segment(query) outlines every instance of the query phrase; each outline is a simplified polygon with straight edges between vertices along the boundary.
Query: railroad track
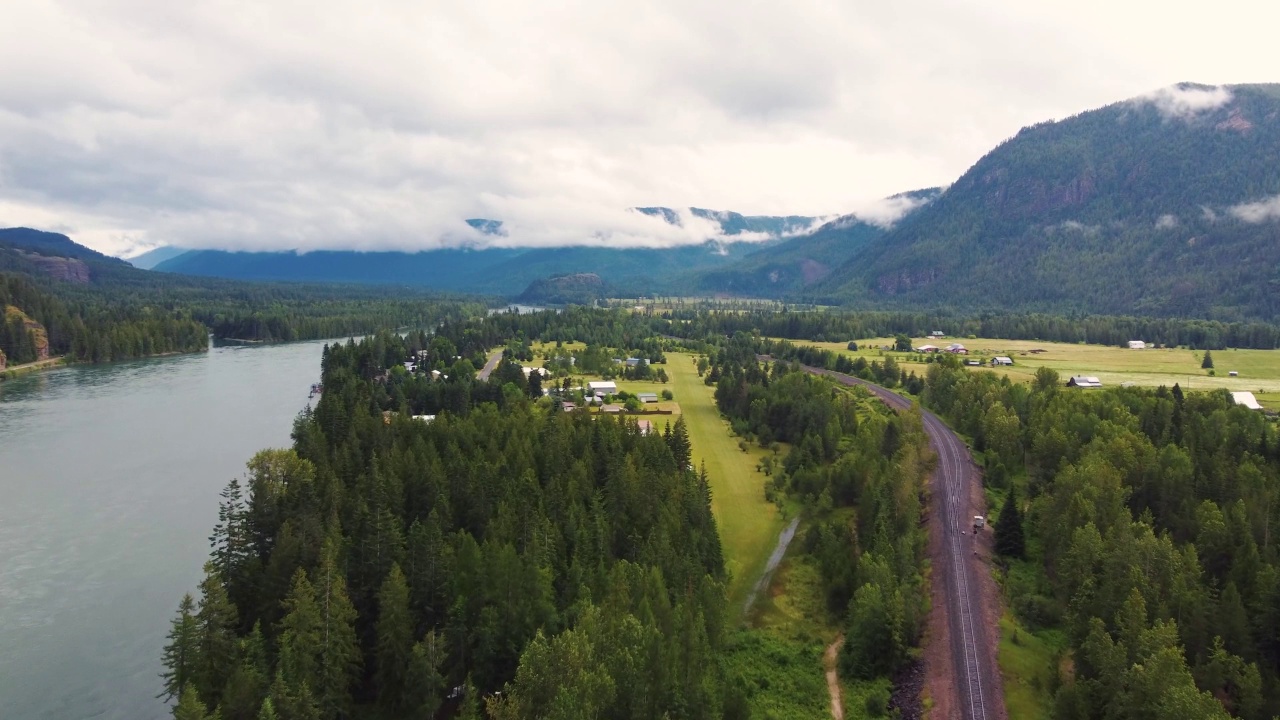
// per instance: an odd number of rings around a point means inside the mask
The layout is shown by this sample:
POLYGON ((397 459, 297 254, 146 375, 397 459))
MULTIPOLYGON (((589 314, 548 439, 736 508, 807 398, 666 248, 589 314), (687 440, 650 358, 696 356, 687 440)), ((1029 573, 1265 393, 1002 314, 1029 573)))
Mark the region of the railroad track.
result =
MULTIPOLYGON (((956 673, 957 706, 966 720, 995 720, 1006 717, 995 668, 991 667, 990 633, 984 622, 984 604, 979 582, 975 577, 976 551, 970 552, 976 539, 969 532, 968 500, 971 482, 975 480, 974 464, 965 445, 954 432, 932 413, 922 408, 924 429, 939 460, 932 479, 934 512, 941 512, 944 520, 944 569, 952 657, 956 673)), ((842 384, 863 386, 896 411, 911 408, 911 400, 880 386, 848 375, 805 365, 805 370, 813 374, 826 376, 842 384)))

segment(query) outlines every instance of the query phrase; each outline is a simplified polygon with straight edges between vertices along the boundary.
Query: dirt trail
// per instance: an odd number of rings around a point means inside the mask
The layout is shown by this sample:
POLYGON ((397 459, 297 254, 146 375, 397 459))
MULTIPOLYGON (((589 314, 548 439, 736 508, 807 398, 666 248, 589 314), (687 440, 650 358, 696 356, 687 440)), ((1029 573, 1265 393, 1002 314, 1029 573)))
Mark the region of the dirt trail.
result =
POLYGON ((826 679, 831 700, 831 713, 834 720, 844 720, 842 696, 837 673, 837 661, 840 650, 844 642, 844 637, 841 633, 826 650, 824 654, 824 666, 826 670, 826 679))
POLYGON ((774 572, 782 559, 785 555, 788 547, 794 536, 801 518, 798 514, 780 534, 777 544, 767 561, 765 568, 746 599, 743 609, 744 616, 748 615, 757 597, 764 589, 768 587, 774 572))

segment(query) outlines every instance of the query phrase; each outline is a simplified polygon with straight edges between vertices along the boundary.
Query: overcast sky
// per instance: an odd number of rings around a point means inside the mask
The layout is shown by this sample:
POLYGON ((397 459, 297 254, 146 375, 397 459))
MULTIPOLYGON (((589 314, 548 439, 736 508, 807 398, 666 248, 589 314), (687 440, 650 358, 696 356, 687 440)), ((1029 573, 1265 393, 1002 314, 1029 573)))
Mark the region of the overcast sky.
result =
POLYGON ((60 230, 100 250, 122 254, 162 244, 240 249, 421 248, 478 241, 465 217, 505 219, 511 244, 667 244, 701 239, 706 227, 675 229, 625 210, 634 205, 698 206, 756 214, 831 214, 874 209, 876 199, 908 189, 951 183, 993 145, 1030 123, 1069 115, 1188 80, 1214 84, 1280 81, 1274 38, 1280 4, 1270 1, 1205 3, 1175 2, 973 0, 718 2, 648 0, 640 3, 395 0, 197 0, 12 0, 0 15, 0 222, 60 230))

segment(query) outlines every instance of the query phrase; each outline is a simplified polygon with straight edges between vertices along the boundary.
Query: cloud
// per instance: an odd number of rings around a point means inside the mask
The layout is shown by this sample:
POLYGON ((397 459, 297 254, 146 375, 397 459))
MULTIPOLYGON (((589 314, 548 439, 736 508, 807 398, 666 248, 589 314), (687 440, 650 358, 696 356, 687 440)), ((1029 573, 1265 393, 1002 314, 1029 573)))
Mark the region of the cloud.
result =
POLYGON ((1179 223, 1177 217, 1171 214, 1163 214, 1155 221, 1155 229, 1171 229, 1177 227, 1179 223))
POLYGON ((853 214, 857 219, 886 229, 891 228, 896 222, 909 213, 931 201, 930 197, 912 197, 905 195, 895 195, 873 201, 860 204, 855 210, 853 214))
POLYGON ((624 210, 636 206, 707 207, 753 214, 859 214, 888 225, 905 210, 878 200, 900 190, 952 182, 981 155, 1023 126, 1131 97, 1181 77, 1240 82, 1273 65, 1270 33, 1280 9, 1259 1, 1244 26, 1225 14, 1150 12, 1098 0, 1080 0, 1069 17, 1048 6, 999 0, 977 6, 929 0, 877 4, 814 0, 724 8, 715 3, 662 0, 627 7, 576 0, 544 6, 507 0, 423 4, 392 0, 314 0, 305 6, 237 0, 158 4, 151 0, 30 0, 7 5, 0 29, 0 66, 22 70, 0 74, 0 224, 56 227, 101 250, 122 253, 163 244, 236 249, 417 248, 501 243, 643 245, 701 242, 707 237, 696 223, 673 228, 624 210), (478 217, 503 220, 507 237, 482 236, 463 221, 478 217))
POLYGON ((1238 204, 1229 208, 1229 213, 1242 221, 1255 224, 1267 221, 1280 221, 1280 195, 1254 202, 1238 204))
POLYGON ((1190 119, 1202 113, 1219 108, 1231 102, 1233 96, 1229 89, 1224 87, 1204 87, 1188 85, 1176 85, 1165 87, 1140 97, 1135 101, 1153 104, 1165 119, 1190 119))

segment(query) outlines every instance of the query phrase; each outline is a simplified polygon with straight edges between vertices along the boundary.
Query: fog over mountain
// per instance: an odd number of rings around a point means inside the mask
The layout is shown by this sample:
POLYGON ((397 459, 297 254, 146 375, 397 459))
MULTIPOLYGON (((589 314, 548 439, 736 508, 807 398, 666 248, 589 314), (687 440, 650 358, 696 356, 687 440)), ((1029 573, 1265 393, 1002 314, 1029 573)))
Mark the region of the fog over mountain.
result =
POLYGON ((440 247, 593 245, 613 247, 663 247, 703 243, 714 228, 697 222, 670 224, 627 208, 653 206, 726 208, 748 215, 865 216, 870 205, 900 189, 951 184, 980 155, 1021 127, 1190 79, 1212 84, 1272 80, 1274 3, 1238 2, 1229 14, 1087 1, 1064 8, 1004 0, 972 6, 929 1, 871 4, 817 0, 739 7, 660 0, 623 10, 583 1, 551 8, 505 1, 424 5, 382 1, 316 0, 305 7, 244 2, 156 4, 145 0, 43 0, 7 6, 0 32, 0 61, 17 70, 0 76, 0 225, 60 230, 100 250, 128 256, 164 245, 235 250, 420 250, 440 247), (467 218, 501 218, 506 234, 484 235, 466 223, 467 218))

